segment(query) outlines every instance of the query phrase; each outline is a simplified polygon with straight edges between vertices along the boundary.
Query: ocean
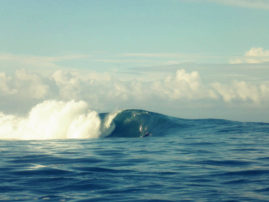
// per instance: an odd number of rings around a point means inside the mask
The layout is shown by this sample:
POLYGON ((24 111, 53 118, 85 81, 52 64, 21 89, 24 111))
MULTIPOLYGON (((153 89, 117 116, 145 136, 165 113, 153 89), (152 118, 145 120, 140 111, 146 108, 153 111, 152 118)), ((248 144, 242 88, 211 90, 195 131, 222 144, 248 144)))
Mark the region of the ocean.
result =
POLYGON ((108 124, 114 126, 107 130, 102 130, 102 134, 97 138, 69 138, 37 139, 31 138, 23 140, 2 138, 0 142, 1 157, 0 162, 0 201, 123 201, 259 201, 269 201, 269 123, 247 122, 240 122, 216 119, 182 119, 142 110, 125 110, 111 116, 105 113, 98 114, 103 125, 108 124))

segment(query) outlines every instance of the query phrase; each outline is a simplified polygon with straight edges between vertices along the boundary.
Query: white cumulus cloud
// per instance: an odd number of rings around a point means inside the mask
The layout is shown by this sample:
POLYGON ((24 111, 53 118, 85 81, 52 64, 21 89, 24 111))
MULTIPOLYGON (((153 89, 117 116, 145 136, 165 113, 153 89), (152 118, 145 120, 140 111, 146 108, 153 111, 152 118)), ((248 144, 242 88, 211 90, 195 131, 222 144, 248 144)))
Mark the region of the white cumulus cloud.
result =
POLYGON ((244 81, 235 81, 230 84, 224 84, 217 82, 212 84, 212 87, 217 95, 221 97, 225 102, 240 101, 250 101, 256 103, 261 103, 264 98, 268 99, 269 93, 269 85, 267 84, 260 84, 258 85, 250 84, 244 81))
POLYGON ((20 97, 20 98, 24 97, 25 98, 40 99, 44 98, 47 95, 49 88, 42 80, 42 78, 39 74, 30 73, 22 69, 20 70, 16 70, 15 75, 11 76, 8 76, 5 72, 1 72, 0 75, 0 95, 5 96, 11 95, 20 97))
POLYGON ((171 99, 179 99, 183 98, 194 99, 199 99, 200 92, 202 88, 202 83, 201 85, 199 73, 195 71, 190 73, 188 73, 183 69, 176 71, 175 75, 170 75, 165 78, 162 80, 154 82, 152 87, 153 91, 161 96, 170 98, 171 99))

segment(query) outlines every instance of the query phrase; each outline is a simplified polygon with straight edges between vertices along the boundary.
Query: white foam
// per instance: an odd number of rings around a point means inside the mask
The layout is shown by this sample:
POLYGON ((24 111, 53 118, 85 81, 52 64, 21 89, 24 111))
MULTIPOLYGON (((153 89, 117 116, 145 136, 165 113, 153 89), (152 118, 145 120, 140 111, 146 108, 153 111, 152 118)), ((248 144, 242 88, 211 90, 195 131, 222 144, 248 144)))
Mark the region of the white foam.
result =
POLYGON ((101 132, 102 136, 103 137, 107 136, 112 133, 115 128, 115 124, 113 122, 114 118, 118 115, 117 114, 121 112, 122 111, 118 111, 107 115, 107 117, 106 117, 102 126, 101 132))
POLYGON ((76 138, 80 139, 87 138, 97 138, 101 136, 107 136, 113 131, 115 126, 112 122, 117 113, 109 114, 106 118, 103 125, 97 112, 89 109, 87 103, 83 101, 76 102, 72 101, 66 102, 50 100, 49 101, 45 101, 33 107, 32 109, 26 117, 20 117, 13 115, 8 115, 0 112, 0 139, 36 140, 57 139, 63 139, 76 138))

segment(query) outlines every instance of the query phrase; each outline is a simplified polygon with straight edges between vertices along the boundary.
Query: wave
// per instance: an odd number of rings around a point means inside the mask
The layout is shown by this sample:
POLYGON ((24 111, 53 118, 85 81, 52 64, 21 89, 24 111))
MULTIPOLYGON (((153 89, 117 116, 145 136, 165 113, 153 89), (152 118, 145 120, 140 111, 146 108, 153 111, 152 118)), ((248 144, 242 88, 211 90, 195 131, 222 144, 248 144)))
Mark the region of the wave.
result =
POLYGON ((217 119, 182 119, 143 110, 135 109, 131 109, 109 113, 97 113, 96 111, 90 110, 87 103, 82 101, 77 102, 73 101, 66 102, 49 100, 39 104, 32 108, 27 117, 22 117, 0 113, 0 139, 13 140, 36 140, 59 139, 82 139, 106 137, 112 138, 115 137, 141 137, 160 136, 172 134, 189 133, 214 133, 218 134, 231 133, 258 132, 269 133, 269 124, 265 123, 247 123, 232 121, 217 119))

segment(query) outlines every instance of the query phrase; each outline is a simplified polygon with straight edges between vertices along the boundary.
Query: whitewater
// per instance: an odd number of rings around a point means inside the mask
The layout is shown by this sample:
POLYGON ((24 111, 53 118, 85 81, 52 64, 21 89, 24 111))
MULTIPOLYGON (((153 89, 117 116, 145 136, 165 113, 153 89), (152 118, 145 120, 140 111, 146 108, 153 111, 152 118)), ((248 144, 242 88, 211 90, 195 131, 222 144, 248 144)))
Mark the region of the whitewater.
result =
POLYGON ((139 109, 128 109, 105 113, 99 113, 91 109, 85 101, 64 101, 48 100, 34 106, 26 115, 20 115, 0 113, 0 150, 1 154, 0 165, 0 201, 130 201, 269 201, 269 123, 255 122, 242 122, 218 119, 184 119, 139 109))
POLYGON ((97 112, 89 109, 87 103, 83 101, 77 101, 79 102, 71 101, 67 102, 50 100, 41 103, 32 108, 28 115, 24 117, 20 117, 13 115, 8 115, 0 112, 0 139, 10 139, 27 140, 34 139, 38 140, 53 139, 63 139, 76 138, 80 139, 85 138, 96 138, 107 135, 114 129, 114 125, 110 123, 117 114, 117 112, 112 113, 107 115, 103 122, 101 120, 97 112))

